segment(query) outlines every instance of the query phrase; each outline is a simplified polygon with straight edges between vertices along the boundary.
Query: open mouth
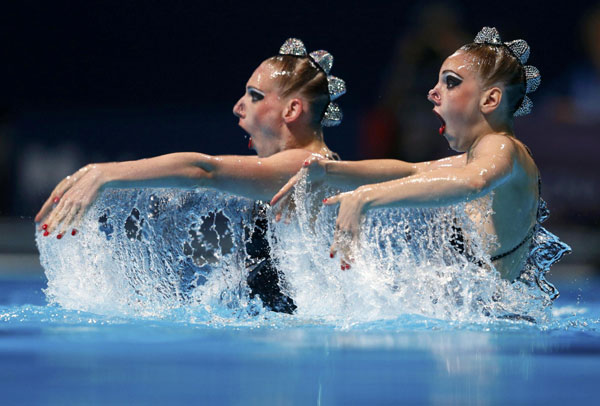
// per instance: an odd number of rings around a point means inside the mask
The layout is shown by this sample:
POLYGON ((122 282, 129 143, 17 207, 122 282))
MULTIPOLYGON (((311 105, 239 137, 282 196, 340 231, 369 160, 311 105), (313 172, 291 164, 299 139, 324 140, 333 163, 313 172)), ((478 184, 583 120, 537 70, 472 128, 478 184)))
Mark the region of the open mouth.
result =
POLYGON ((443 135, 446 129, 446 124, 444 120, 439 113, 438 113, 434 110, 433 112, 440 121, 441 124, 439 130, 439 134, 442 135, 443 135))

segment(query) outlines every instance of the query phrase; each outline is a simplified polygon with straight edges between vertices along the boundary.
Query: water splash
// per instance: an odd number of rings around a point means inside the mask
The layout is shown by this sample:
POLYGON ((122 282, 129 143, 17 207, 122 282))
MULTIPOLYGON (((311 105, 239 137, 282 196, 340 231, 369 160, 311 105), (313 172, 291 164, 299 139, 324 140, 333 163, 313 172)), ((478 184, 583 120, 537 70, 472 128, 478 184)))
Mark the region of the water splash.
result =
POLYGON ((249 301, 245 282, 246 272, 245 233, 251 223, 253 202, 212 191, 140 190, 114 190, 106 190, 85 215, 76 237, 65 236, 61 241, 36 235, 41 262, 46 272, 48 286, 45 292, 49 302, 67 308, 99 313, 164 317, 175 309, 191 305, 198 312, 230 314, 245 310, 256 313, 255 306, 249 301))
POLYGON ((485 253, 496 240, 478 231, 491 214, 491 196, 472 203, 436 209, 374 211, 366 217, 361 238, 361 249, 350 271, 340 272, 338 259, 328 258, 337 208, 320 205, 321 197, 334 191, 316 188, 303 180, 295 190, 297 211, 290 224, 270 223, 268 235, 273 259, 282 275, 281 286, 298 307, 294 316, 275 315, 262 309, 259 299, 250 299, 247 278, 250 259, 246 250, 256 206, 254 202, 209 190, 184 191, 161 189, 127 190, 107 189, 88 211, 75 238, 68 236, 60 240, 35 236, 49 284, 45 292, 49 302, 70 309, 112 316, 167 318, 202 323, 259 325, 289 319, 296 323, 322 323, 345 327, 386 320, 398 320, 406 315, 463 323, 489 323, 502 319, 545 323, 550 317, 550 299, 539 288, 519 282, 511 284, 499 277, 485 253), (458 229, 463 239, 462 255, 457 248, 458 229))
POLYGON ((329 259, 329 248, 332 243, 337 208, 320 204, 321 195, 332 195, 335 191, 323 191, 317 196, 305 179, 296 188, 295 196, 297 217, 291 225, 271 224, 271 236, 272 254, 286 278, 285 290, 295 301, 299 316, 347 325, 374 320, 394 319, 403 314, 421 315, 430 318, 462 322, 487 323, 500 319, 546 322, 550 316, 550 300, 548 295, 532 284, 512 283, 502 279, 491 263, 487 253, 496 242, 494 237, 481 232, 490 220, 492 199, 491 195, 470 203, 430 209, 387 209, 370 211, 365 219, 355 262, 349 271, 340 271, 339 258, 329 259))

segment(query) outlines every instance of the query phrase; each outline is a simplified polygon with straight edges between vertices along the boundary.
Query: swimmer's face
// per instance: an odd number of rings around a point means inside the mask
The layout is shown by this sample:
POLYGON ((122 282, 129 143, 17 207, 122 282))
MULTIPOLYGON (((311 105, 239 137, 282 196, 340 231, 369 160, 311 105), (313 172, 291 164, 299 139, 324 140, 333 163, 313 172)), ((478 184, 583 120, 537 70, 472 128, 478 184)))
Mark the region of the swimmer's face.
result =
POLYGON ((440 130, 448 141, 451 148, 460 152, 466 151, 472 142, 472 131, 481 118, 480 101, 483 89, 474 58, 463 51, 459 50, 445 60, 440 70, 438 81, 434 88, 429 91, 428 98, 434 105, 434 111, 443 122, 440 130))
POLYGON ((269 156, 280 151, 282 143, 281 135, 284 124, 283 113, 285 105, 284 100, 280 95, 279 88, 274 79, 277 71, 269 62, 263 62, 254 72, 246 84, 246 91, 233 108, 233 112, 239 119, 239 124, 251 137, 250 147, 255 150, 260 157, 269 156))

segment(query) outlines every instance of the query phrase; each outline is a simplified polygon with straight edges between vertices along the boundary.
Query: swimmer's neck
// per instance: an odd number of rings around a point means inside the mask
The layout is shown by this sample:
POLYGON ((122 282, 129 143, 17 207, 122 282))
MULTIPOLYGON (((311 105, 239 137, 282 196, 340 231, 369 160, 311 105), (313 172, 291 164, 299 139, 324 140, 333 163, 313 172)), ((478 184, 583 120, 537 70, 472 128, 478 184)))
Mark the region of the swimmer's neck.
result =
POLYGON ((303 149, 315 153, 319 153, 323 154, 324 151, 330 152, 323 140, 323 133, 321 128, 316 129, 308 126, 287 126, 282 134, 280 148, 279 152, 290 149, 303 149))
POLYGON ((494 120, 489 119, 481 121, 474 126, 471 132, 472 143, 467 149, 468 156, 470 156, 472 152, 476 147, 483 137, 492 134, 502 134, 508 136, 514 137, 513 120, 494 120))

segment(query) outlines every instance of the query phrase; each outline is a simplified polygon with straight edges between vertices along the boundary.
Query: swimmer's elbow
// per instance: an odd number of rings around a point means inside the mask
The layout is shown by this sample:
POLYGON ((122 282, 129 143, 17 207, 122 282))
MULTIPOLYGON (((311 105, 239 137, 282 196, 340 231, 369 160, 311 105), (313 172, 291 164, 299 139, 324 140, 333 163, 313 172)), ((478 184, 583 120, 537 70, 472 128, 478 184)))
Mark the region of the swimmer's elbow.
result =
POLYGON ((214 170, 210 170, 213 168, 205 168, 199 165, 193 165, 189 170, 187 174, 190 179, 192 179, 196 186, 207 186, 215 180, 215 174, 214 170))
POLYGON ((487 194, 491 187, 491 185, 489 181, 482 177, 475 177, 467 180, 466 185, 467 183, 467 188, 470 192, 473 197, 477 197, 487 194))
POLYGON ((211 165, 208 159, 207 160, 203 154, 194 154, 190 154, 179 162, 175 167, 175 176, 181 179, 186 183, 193 187, 208 186, 211 181, 214 177, 214 165, 211 165))
POLYGON ((211 179, 215 177, 215 174, 218 169, 218 161, 213 157, 209 155, 203 154, 196 154, 189 168, 193 177, 199 179, 211 179))

